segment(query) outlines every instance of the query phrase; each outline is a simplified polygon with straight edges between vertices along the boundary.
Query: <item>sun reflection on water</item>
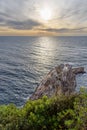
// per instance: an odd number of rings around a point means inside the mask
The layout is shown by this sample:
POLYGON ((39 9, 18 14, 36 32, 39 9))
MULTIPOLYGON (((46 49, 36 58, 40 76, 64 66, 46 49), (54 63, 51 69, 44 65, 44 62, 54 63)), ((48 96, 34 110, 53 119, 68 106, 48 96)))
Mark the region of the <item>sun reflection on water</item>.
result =
POLYGON ((54 57, 54 46, 50 38, 48 37, 39 37, 38 41, 39 45, 38 54, 39 52, 39 57, 38 58, 39 62, 43 63, 44 64, 50 62, 52 62, 52 58, 54 57))

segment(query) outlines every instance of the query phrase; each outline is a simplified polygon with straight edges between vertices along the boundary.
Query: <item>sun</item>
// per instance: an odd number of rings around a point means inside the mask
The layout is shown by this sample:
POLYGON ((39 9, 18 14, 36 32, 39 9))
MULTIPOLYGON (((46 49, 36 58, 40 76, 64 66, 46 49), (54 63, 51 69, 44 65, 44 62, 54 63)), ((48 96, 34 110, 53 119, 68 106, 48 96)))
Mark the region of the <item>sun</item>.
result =
POLYGON ((51 9, 47 8, 42 8, 44 9, 40 10, 40 15, 43 20, 47 21, 51 19, 52 18, 52 14, 51 9))

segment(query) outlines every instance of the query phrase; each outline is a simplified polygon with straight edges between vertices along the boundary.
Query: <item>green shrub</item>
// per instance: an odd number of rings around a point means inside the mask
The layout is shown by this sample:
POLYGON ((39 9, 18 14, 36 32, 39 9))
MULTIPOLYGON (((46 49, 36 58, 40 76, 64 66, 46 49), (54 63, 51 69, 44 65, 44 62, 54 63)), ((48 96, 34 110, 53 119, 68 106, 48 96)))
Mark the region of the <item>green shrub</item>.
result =
POLYGON ((18 108, 14 105, 13 104, 0 106, 0 130, 86 130, 87 128, 87 92, 82 91, 80 92, 82 93, 68 96, 61 95, 63 96, 58 97, 48 98, 45 96, 41 99, 40 99, 33 101, 29 100, 23 107, 24 108, 18 108))

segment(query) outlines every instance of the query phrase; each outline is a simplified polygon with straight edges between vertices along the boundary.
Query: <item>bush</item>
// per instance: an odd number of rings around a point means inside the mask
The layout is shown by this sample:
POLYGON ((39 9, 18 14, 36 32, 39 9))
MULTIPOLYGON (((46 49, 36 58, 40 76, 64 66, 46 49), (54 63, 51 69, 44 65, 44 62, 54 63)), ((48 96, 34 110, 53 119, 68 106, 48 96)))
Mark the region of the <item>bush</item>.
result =
POLYGON ((24 106, 23 108, 18 108, 14 105, 11 104, 6 106, 7 105, 0 106, 0 130, 68 130, 86 130, 87 128, 87 92, 83 92, 82 90, 81 94, 77 94, 68 96, 63 96, 63 95, 59 97, 48 98, 45 96, 41 99, 40 99, 33 101, 29 100, 24 106))

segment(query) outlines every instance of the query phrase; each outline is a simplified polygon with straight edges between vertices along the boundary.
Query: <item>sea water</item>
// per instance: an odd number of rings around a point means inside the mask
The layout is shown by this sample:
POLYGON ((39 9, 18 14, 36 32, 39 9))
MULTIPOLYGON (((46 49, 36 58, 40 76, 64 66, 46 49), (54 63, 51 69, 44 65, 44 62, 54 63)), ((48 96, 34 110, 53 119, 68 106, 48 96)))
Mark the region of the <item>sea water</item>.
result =
MULTIPOLYGON (((78 37, 32 37, 12 37, 8 36, 2 37, 1 35, 0 40, 0 104, 6 104, 13 103, 19 106, 23 105, 26 101, 32 94, 35 90, 35 89, 46 74, 54 67, 58 65, 64 63, 62 64, 68 63, 72 65, 74 67, 83 66, 87 72, 87 37, 82 37, 84 36, 78 37)), ((80 87, 83 86, 87 87, 87 74, 85 73, 86 74, 81 74, 77 76, 77 86, 76 91, 79 91, 80 87)))

